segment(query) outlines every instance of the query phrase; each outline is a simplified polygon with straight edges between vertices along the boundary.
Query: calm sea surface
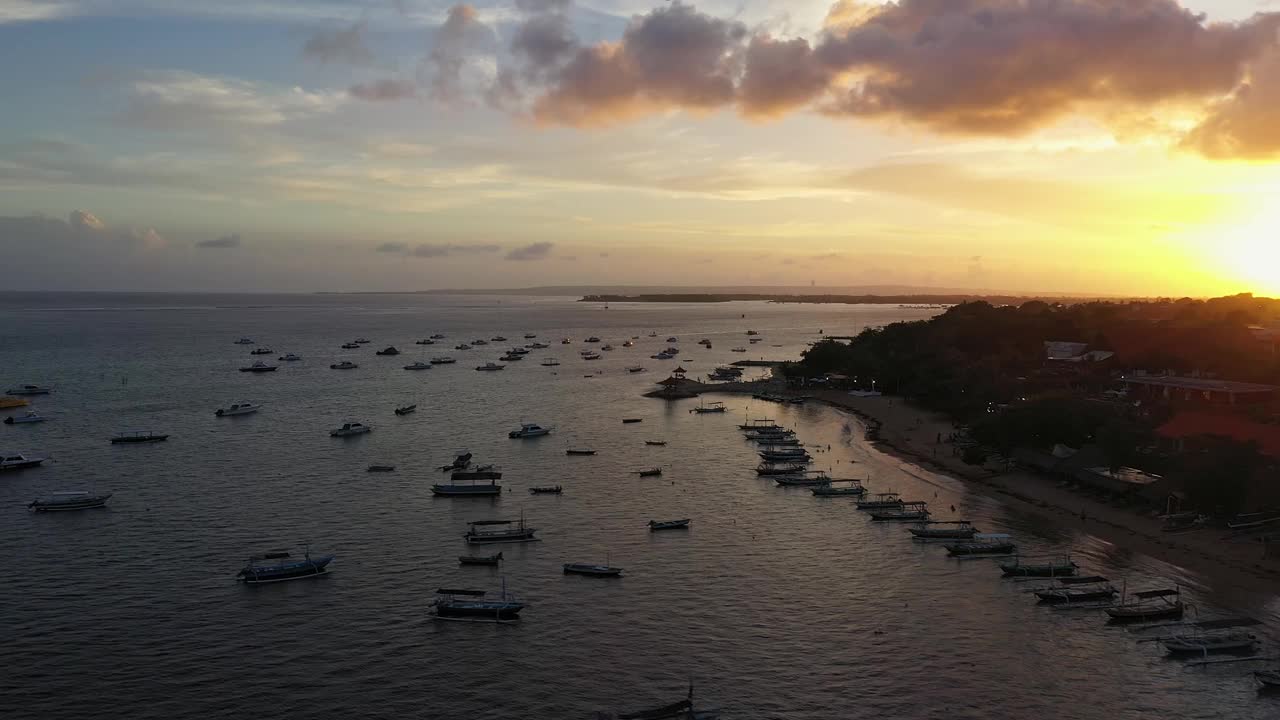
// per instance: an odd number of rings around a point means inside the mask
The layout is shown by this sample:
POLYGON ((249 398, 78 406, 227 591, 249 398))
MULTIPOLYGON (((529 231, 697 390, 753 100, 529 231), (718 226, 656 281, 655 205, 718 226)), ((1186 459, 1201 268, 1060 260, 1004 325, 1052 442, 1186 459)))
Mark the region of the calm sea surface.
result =
MULTIPOLYGON (((930 316, 931 311, 882 306, 702 305, 588 305, 561 298, 384 296, 0 295, 0 388, 31 381, 57 387, 32 405, 51 421, 32 426, 0 426, 0 449, 54 456, 44 467, 0 476, 0 716, 7 718, 367 718, 570 719, 680 700, 692 677, 700 704, 721 706, 727 718, 1055 718, 1275 718, 1280 700, 1258 694, 1244 664, 1190 670, 1092 612, 1053 612, 1032 602, 1024 584, 1001 580, 992 561, 956 562, 939 547, 911 543, 903 526, 871 523, 845 499, 821 499, 756 478, 754 452, 734 427, 744 416, 776 418, 822 449, 816 466, 946 508, 990 531, 1013 532, 1026 552, 1070 552, 1086 569, 1142 588, 1182 582, 1202 614, 1248 613, 1275 625, 1280 608, 1273 597, 1242 593, 1080 533, 1055 530, 949 479, 883 455, 866 444, 856 420, 823 406, 784 408, 730 396, 728 415, 690 415, 697 401, 665 402, 640 397, 678 363, 695 375, 741 358, 793 359, 817 333, 852 334, 866 326, 930 316), (516 625, 432 622, 427 608, 438 586, 498 590, 503 579, 529 605, 516 625), (305 544, 337 555, 331 575, 315 580, 248 588, 233 581, 246 555, 305 544), (428 490, 440 466, 465 449, 503 469, 510 492, 498 500, 435 499, 428 490), (500 546, 507 559, 502 569, 457 567, 467 521, 518 517, 523 512, 542 542, 500 546), (115 492, 107 510, 36 516, 23 508, 36 495, 69 488, 115 492), (236 371, 252 360, 239 337, 306 358, 261 376, 236 371), (553 345, 498 373, 475 372, 528 332, 553 345), (627 571, 613 581, 562 575, 561 563, 606 561, 627 571), (166 444, 113 447, 107 439, 121 429, 171 432, 166 444), (328 430, 352 419, 374 425, 371 435, 345 440, 328 437, 328 430), (555 426, 554 435, 532 441, 506 438, 523 421, 555 426), (265 405, 255 416, 216 419, 213 410, 241 400, 265 405), (458 364, 410 373, 401 366, 440 353, 458 357, 458 364), (691 531, 650 534, 648 519, 693 518, 691 531), (577 358, 589 334, 618 348, 594 362, 577 358), (683 350, 675 363, 649 359, 671 334, 683 350), (510 341, 468 351, 451 350, 456 343, 499 335, 510 341), (765 339, 745 355, 731 352, 750 327, 765 339), (563 484, 563 496, 529 496, 528 486, 563 484), (565 457, 567 444, 595 448, 595 457, 565 457), (412 342, 438 331, 448 339, 426 349, 412 342), (391 475, 364 472, 373 462, 398 465, 391 475), (361 335, 373 342, 354 352, 338 346, 361 335), (633 470, 662 465, 662 478, 639 478, 633 470), (358 371, 329 370, 339 358, 357 361, 358 371), (392 408, 413 401, 420 411, 398 418, 392 408), (373 355, 389 343, 405 352, 397 358, 373 355)), ((1264 648, 1274 655, 1278 640, 1264 627, 1264 648)))

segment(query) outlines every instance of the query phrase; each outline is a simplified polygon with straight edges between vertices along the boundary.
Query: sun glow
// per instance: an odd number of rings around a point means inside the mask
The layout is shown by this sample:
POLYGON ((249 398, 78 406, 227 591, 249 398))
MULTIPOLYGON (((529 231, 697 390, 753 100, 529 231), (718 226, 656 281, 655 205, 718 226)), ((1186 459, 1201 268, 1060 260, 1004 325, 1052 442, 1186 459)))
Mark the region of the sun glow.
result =
POLYGON ((1241 219, 1239 223, 1224 227, 1209 251, 1218 257, 1229 277, 1242 281, 1256 293, 1280 296, 1280 205, 1268 203, 1241 219))

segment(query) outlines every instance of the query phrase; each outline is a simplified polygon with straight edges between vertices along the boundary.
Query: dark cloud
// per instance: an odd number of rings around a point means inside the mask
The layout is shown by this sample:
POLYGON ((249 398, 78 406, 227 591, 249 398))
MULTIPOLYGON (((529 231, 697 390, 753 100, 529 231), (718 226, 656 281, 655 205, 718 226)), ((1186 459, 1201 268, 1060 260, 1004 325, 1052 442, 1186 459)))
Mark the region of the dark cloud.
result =
POLYGON ((768 36, 755 36, 746 49, 745 69, 739 88, 739 100, 743 113, 752 116, 770 116, 780 114, 807 104, 824 92, 832 78, 832 71, 817 61, 807 40, 800 38, 789 40, 776 40, 768 36))
POLYGON ((411 82, 391 78, 387 78, 353 85, 348 90, 349 94, 359 99, 367 101, 390 101, 412 97, 416 92, 416 86, 411 82))
POLYGON ((574 53, 578 46, 578 42, 572 30, 567 16, 560 13, 543 13, 530 18, 517 27, 512 39, 511 48, 514 55, 526 63, 525 67, 533 77, 540 77, 548 70, 560 64, 574 53))
POLYGON ((1202 122, 1187 135, 1184 145, 1209 157, 1218 158, 1273 159, 1280 156, 1280 48, 1273 48, 1253 68, 1249 80, 1236 89, 1232 95, 1214 104, 1202 122))
POLYGON ((508 252, 505 256, 507 260, 518 261, 532 261, 541 260, 549 258, 554 247, 554 243, 548 242, 537 242, 526 246, 514 248, 508 252))
POLYGON ((310 36, 304 44, 302 52, 304 56, 322 63, 331 62, 347 62, 353 64, 366 64, 372 61, 373 56, 365 42, 366 22, 361 20, 346 28, 318 30, 310 36))
POLYGON ((108 249, 115 250, 133 249, 150 250, 163 248, 168 242, 155 229, 128 226, 111 227, 91 212, 77 209, 69 213, 67 221, 38 214, 26 216, 0 216, 0 249, 36 249, 54 254, 64 251, 77 253, 108 249))
POLYGON ((196 243, 196 247, 203 248, 237 248, 241 247, 242 241, 240 234, 233 234, 211 239, 203 240, 196 243))

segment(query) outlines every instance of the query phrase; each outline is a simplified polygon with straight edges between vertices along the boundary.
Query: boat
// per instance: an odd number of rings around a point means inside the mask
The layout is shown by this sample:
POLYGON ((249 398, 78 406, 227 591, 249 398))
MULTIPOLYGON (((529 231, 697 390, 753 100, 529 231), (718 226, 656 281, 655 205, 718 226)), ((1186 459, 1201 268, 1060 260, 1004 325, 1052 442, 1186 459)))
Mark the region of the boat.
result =
POLYGON ((496 342, 507 342, 507 337, 499 335, 491 338, 491 341, 496 342))
POLYGON ((1034 592, 1039 601, 1046 604, 1067 604, 1083 602, 1109 601, 1120 592, 1110 583, 1100 582, 1092 584, 1082 584, 1038 590, 1034 592))
POLYGON ((331 437, 345 437, 365 434, 372 431, 372 427, 358 422, 350 422, 342 424, 342 426, 333 430, 329 433, 331 437))
POLYGON ((27 411, 24 415, 18 416, 9 416, 5 418, 3 422, 10 425, 17 424, 27 424, 43 422, 47 419, 33 411, 27 411))
POLYGON ((630 424, 639 423, 644 420, 641 418, 624 418, 622 421, 623 424, 630 424))
POLYGON ((420 361, 416 361, 409 365, 403 366, 403 369, 411 371, 428 370, 432 368, 431 364, 420 361))
POLYGON ((261 373, 272 372, 278 369, 278 366, 271 366, 262 361, 255 361, 251 366, 238 368, 240 372, 261 373))
POLYGON ((806 450, 802 448, 781 448, 777 449, 760 451, 758 454, 763 460, 771 462, 783 461, 781 462, 795 461, 799 462, 806 461, 811 461, 811 458, 806 450))
POLYGON ((678 342, 678 338, 676 336, 672 336, 667 338, 666 338, 665 342, 672 343, 678 342))
POLYGON ((83 491, 60 491, 32 501, 27 507, 33 511, 38 512, 69 511, 99 508, 103 508, 112 494, 95 494, 83 491))
POLYGON ((636 473, 641 477, 646 477, 661 476, 663 472, 661 468, 649 468, 651 469, 640 470, 636 473))
POLYGON ((17 470, 36 467, 42 464, 48 458, 40 457, 30 457, 20 454, 14 453, 12 454, 0 454, 0 471, 4 471, 17 470))
POLYGON ((859 479, 841 481, 839 482, 849 483, 845 485, 836 485, 834 481, 824 486, 813 487, 810 492, 817 497, 839 497, 850 496, 859 497, 865 494, 866 490, 859 479))
POLYGON ((567 345, 572 343, 571 339, 567 337, 561 339, 561 344, 567 345))
POLYGON ((1180 597, 1180 588, 1173 588, 1135 592, 1122 598, 1121 604, 1105 609, 1112 623, 1147 622, 1154 620, 1182 618, 1184 611, 1184 604, 1180 597))
POLYGON ((1012 563, 1003 563, 999 565, 1003 575, 1007 577, 1025 577, 1052 578, 1077 575, 1078 565, 1069 559, 1064 557, 1060 560, 1041 563, 1023 563, 1016 557, 1012 563))
POLYGON ((710 339, 706 338, 703 338, 699 340, 698 339, 697 344, 710 347, 712 344, 710 339))
POLYGON ((497 566, 503 559, 503 553, 500 552, 493 555, 485 556, 473 556, 465 555, 457 557, 461 565, 474 565, 497 566))
POLYGON ((575 456, 591 456, 596 455, 596 451, 592 449, 580 448, 566 448, 566 455, 575 456))
POLYGON ((494 465, 482 465, 469 470, 464 469, 458 470, 454 470, 449 479, 454 482, 468 480, 498 480, 502 479, 503 473, 494 469, 494 465))
POLYGON ((505 365, 496 364, 492 362, 487 362, 483 365, 475 368, 478 371, 492 372, 493 371, 499 371, 504 369, 505 365))
POLYGON ((782 436, 757 437, 746 437, 747 440, 760 444, 765 450, 792 447, 800 447, 802 444, 798 439, 792 436, 782 436))
POLYGON ((651 359, 664 360, 670 360, 673 356, 664 352, 661 352, 651 356, 650 355, 651 359))
POLYGON ((758 336, 759 334, 757 331, 748 329, 745 334, 748 336, 758 336))
POLYGON ((622 347, 630 348, 635 346, 635 344, 633 340, 626 340, 622 343, 622 347))
POLYGON ((906 501, 899 507, 870 512, 871 521, 887 521, 891 522, 916 521, 926 520, 931 516, 926 503, 922 501, 906 501))
POLYGON ((774 430, 779 431, 786 429, 781 426, 776 424, 772 419, 765 418, 751 419, 746 423, 737 426, 739 430, 746 431, 753 431, 757 432, 762 431, 774 430))
POLYGON ((359 367, 356 363, 349 361, 343 361, 329 365, 330 369, 339 370, 344 370, 355 369, 359 367))
POLYGON ((11 409, 30 405, 30 401, 19 397, 12 397, 7 395, 5 396, 0 396, 0 409, 11 409))
POLYGON ((899 494, 895 493, 878 493, 867 499, 859 500, 856 505, 857 509, 862 510, 875 510, 900 507, 903 504, 899 494))
POLYGON ((52 392, 52 388, 47 386, 43 386, 32 384, 25 384, 17 387, 8 389, 7 394, 15 396, 27 396, 49 394, 52 392))
POLYGON ((315 577, 327 573, 327 567, 334 559, 335 555, 325 555, 312 558, 307 548, 301 560, 292 559, 289 551, 274 551, 250 557, 247 564, 236 576, 237 580, 249 584, 258 584, 287 581, 315 577))
POLYGON ((544 427, 531 423, 523 423, 520 428, 509 432, 507 436, 511 439, 520 439, 538 437, 547 435, 551 433, 554 428, 548 427, 544 427))
POLYGON ((415 344, 420 345, 434 345, 435 341, 431 339, 422 339, 415 342, 415 344))
POLYGON ((550 367, 559 366, 561 363, 557 360, 553 358, 548 358, 542 361, 541 365, 545 367, 550 367))
POLYGON ((268 355, 273 353, 274 351, 268 348, 256 348, 250 352, 251 355, 268 355))
POLYGON ((434 357, 429 361, 431 365, 452 364, 456 363, 456 359, 446 356, 439 357, 434 357))
POLYGON ((505 623, 518 621, 520 613, 526 606, 506 591, 504 582, 504 589, 496 599, 486 599, 486 592, 477 590, 440 588, 436 592, 437 596, 431 605, 434 611, 434 617, 439 620, 456 620, 460 621, 505 623))
POLYGON ((1163 517, 1162 531, 1170 533, 1177 533, 1186 532, 1200 528, 1205 524, 1206 520, 1205 516, 1197 512, 1186 512, 1167 515, 1163 517))
POLYGON ((953 521, 923 521, 919 526, 907 529, 914 538, 925 540, 943 539, 950 540, 970 540, 978 531, 968 520, 955 520, 953 521))
POLYGON ((590 336, 583 342, 588 343, 597 343, 601 342, 600 338, 595 336, 590 336))
POLYGON ((355 344, 368 344, 371 342, 369 339, 361 337, 354 340, 355 344))
POLYGON ((134 431, 132 432, 122 432, 111 438, 110 442, 114 444, 134 444, 159 442, 167 440, 169 434, 158 433, 151 431, 134 431))
POLYGON ((829 485, 832 481, 828 474, 824 471, 805 472, 794 475, 786 475, 774 476, 775 482, 780 486, 808 487, 829 485))
POLYGON ((529 489, 529 493, 537 495, 542 494, 553 494, 557 495, 562 494, 562 487, 559 485, 553 486, 531 487, 529 489))
POLYGON ((1280 689, 1280 671, 1276 670, 1262 670, 1254 672, 1254 679, 1261 685, 1264 690, 1271 690, 1280 689))
POLYGON ((246 337, 242 337, 233 344, 244 345, 251 345, 256 343, 251 339, 246 337))
POLYGON ((793 475, 806 472, 807 468, 806 464, 800 463, 777 464, 771 463, 761 462, 756 468, 757 475, 766 477, 782 475, 793 475))
POLYGON ((460 470, 469 466, 473 457, 472 453, 468 452, 465 452, 457 455, 452 463, 448 465, 441 466, 441 471, 460 470))
POLYGON ((950 556, 988 555, 999 554, 1011 554, 1016 551, 1017 547, 1009 534, 976 533, 969 541, 945 544, 944 546, 950 556))
POLYGON ((667 441, 663 440, 646 440, 645 443, 646 446, 667 446, 667 441))
POLYGON ((215 411, 215 416, 221 417, 250 414, 258 411, 262 405, 257 405, 246 402, 229 405, 227 408, 221 408, 215 411))
POLYGON ((441 333, 431 334, 430 339, 435 340, 445 339, 447 337, 441 333))
POLYGON ((378 351, 374 354, 381 356, 395 356, 400 354, 399 350, 393 346, 388 346, 388 347, 378 351))
POLYGON ((490 479, 487 484, 477 484, 478 478, 471 479, 470 483, 463 483, 461 478, 451 477, 450 482, 446 484, 432 484, 431 489, 434 495, 444 497, 500 497, 502 493, 502 487, 496 483, 496 479, 490 479))
POLYGON ((521 355, 516 355, 508 354, 500 357, 499 360, 503 362, 510 362, 521 361, 524 357, 521 355))
POLYGON ((1205 655, 1219 653, 1240 653, 1252 651, 1258 641, 1255 635, 1244 632, 1233 632, 1218 634, 1195 634, 1176 636, 1164 639, 1161 643, 1170 655, 1205 655))
POLYGON ((601 347, 602 352, 603 351, 613 351, 614 347, 610 344, 606 344, 601 347))
POLYGON ((546 349, 550 347, 547 343, 535 342, 526 345, 525 347, 529 349, 546 349))
POLYGON ((341 347, 344 349, 359 349, 360 345, 353 342, 349 342, 342 345, 341 347))
POLYGON ((456 345, 454 349, 457 350, 470 350, 471 346, 465 343, 461 343, 456 345))
POLYGON ((700 414, 723 413, 727 412, 727 409, 723 402, 713 402, 713 403, 701 405, 690 410, 690 413, 700 414))
POLYGON ((747 348, 739 346, 737 347, 731 348, 731 352, 739 353, 743 353, 747 352, 747 348))
POLYGON ((293 353, 288 353, 284 355, 279 357, 278 356, 278 361, 287 362, 295 362, 303 360, 301 357, 293 353))
POLYGON ((391 472, 395 471, 396 466, 383 464, 372 464, 367 467, 367 472, 376 473, 391 472))
POLYGON ((621 577, 623 572, 622 568, 611 566, 607 564, 577 563, 567 563, 563 565, 563 573, 567 575, 572 574, 583 575, 597 577, 621 577))
POLYGON ((687 529, 691 523, 691 519, 676 519, 678 520, 661 521, 649 520, 648 525, 651 532, 664 530, 681 529, 687 529))
POLYGON ((414 404, 395 408, 394 413, 399 416, 407 415, 416 411, 418 405, 414 404))
POLYGON ((646 369, 642 366, 636 366, 628 367, 626 372, 634 374, 637 373, 645 372, 646 369))
POLYGON ((490 343, 483 339, 477 339, 470 342, 472 346, 486 346, 490 343))
POLYGON ((508 520, 487 520, 468 522, 468 528, 463 537, 469 544, 488 544, 526 542, 535 541, 536 528, 527 527, 523 515, 518 521, 508 520))
POLYGON ((534 333, 525 333, 523 336, 524 339, 533 339, 537 337, 538 336, 534 333))
POLYGON ((603 357, 598 353, 590 352, 581 354, 582 360, 598 360, 603 357))
POLYGON ((753 345, 758 343, 762 341, 762 338, 754 337, 753 338, 749 338, 748 342, 753 345))

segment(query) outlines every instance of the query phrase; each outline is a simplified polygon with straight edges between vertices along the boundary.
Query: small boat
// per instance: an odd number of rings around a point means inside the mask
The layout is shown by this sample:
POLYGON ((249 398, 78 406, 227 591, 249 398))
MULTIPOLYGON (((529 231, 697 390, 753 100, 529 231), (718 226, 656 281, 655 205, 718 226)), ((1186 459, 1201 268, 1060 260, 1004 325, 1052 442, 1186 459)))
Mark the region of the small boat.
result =
POLYGON ((470 342, 471 346, 486 346, 490 343, 483 339, 477 339, 470 342))
POLYGON ((240 372, 260 373, 272 372, 278 369, 278 366, 271 366, 262 361, 256 361, 250 365, 251 366, 238 368, 240 372))
POLYGON ((664 360, 670 360, 674 356, 663 352, 661 352, 651 356, 651 359, 664 360))
POLYGON ((895 493, 878 493, 867 499, 859 500, 856 505, 857 509, 862 510, 875 510, 900 507, 903 504, 899 494, 895 493))
POLYGON ((506 623, 519 621, 519 614, 526 606, 522 603, 517 601, 514 596, 506 592, 504 583, 504 589, 497 599, 486 599, 486 591, 441 588, 436 591, 437 597, 431 604, 436 620, 454 620, 461 621, 506 623))
POLYGON ((581 358, 584 360, 598 360, 602 357, 599 353, 591 352, 581 353, 581 358))
POLYGON ((295 362, 303 360, 301 357, 293 353, 288 353, 284 355, 279 357, 278 356, 278 361, 287 362, 295 362))
POLYGON ((446 356, 439 357, 434 357, 429 361, 431 365, 452 364, 456 363, 456 359, 446 356))
POLYGON ((251 355, 268 355, 273 353, 274 351, 268 348, 256 348, 250 352, 251 355))
POLYGON ((403 369, 412 371, 423 370, 429 370, 433 367, 431 364, 420 361, 415 361, 414 363, 404 366, 403 369))
POLYGON ((638 373, 645 372, 645 368, 642 366, 635 366, 627 368, 627 373, 638 373))
POLYGON ((1254 672, 1254 679, 1262 686, 1264 690, 1271 690, 1280 689, 1280 671, 1274 670, 1262 670, 1254 672))
POLYGON ((229 405, 229 407, 216 410, 215 415, 221 417, 250 414, 258 411, 262 405, 257 405, 246 402, 229 405))
POLYGON ((968 520, 957 520, 955 521, 929 521, 923 522, 917 527, 909 528, 909 531, 914 538, 925 540, 970 540, 978 531, 968 520))
POLYGON ((623 424, 630 424, 639 423, 644 420, 641 418, 624 418, 622 421, 623 424))
POLYGON ((748 329, 745 334, 748 336, 758 336, 759 334, 757 331, 748 329))
POLYGON ((492 372, 493 371, 499 371, 504 369, 505 365, 496 364, 492 362, 487 362, 483 365, 475 368, 478 371, 492 372))
POLYGON ((743 353, 747 352, 747 348, 739 346, 737 347, 731 348, 731 352, 739 353, 743 353))
POLYGON ((613 351, 614 348, 611 344, 607 344, 601 347, 602 352, 603 351, 613 351))
POLYGON ((400 354, 399 350, 393 346, 388 346, 388 347, 378 351, 374 354, 381 356, 395 356, 400 354))
POLYGON ((636 473, 641 477, 646 477, 661 476, 663 472, 661 468, 649 468, 651 469, 640 470, 636 473))
POLYGON ((1112 623, 1139 622, 1147 622, 1160 619, 1180 619, 1184 612, 1184 604, 1180 597, 1180 588, 1134 592, 1123 599, 1119 605, 1105 609, 1112 623))
POLYGON ((109 441, 114 444, 130 444, 149 443, 165 441, 170 436, 167 434, 158 433, 151 431, 120 432, 109 441))
POLYGON ((27 411, 24 415, 18 416, 9 416, 5 418, 3 422, 10 425, 17 424, 26 424, 43 422, 47 419, 33 411, 27 411))
POLYGON ((394 413, 399 416, 410 414, 416 411, 418 405, 414 404, 395 408, 394 413))
POLYGON ((7 395, 5 396, 0 396, 0 409, 11 409, 30 405, 30 401, 19 397, 12 397, 7 395))
POLYGON ((1120 592, 1113 585, 1103 582, 1090 584, 1081 584, 1059 587, 1053 587, 1035 591, 1034 593, 1040 602, 1047 604, 1066 604, 1082 602, 1108 601, 1120 592))
POLYGON ((330 437, 343 437, 354 436, 369 433, 373 427, 357 422, 345 423, 340 427, 330 431, 330 437))
POLYGON ((678 338, 674 336, 673 336, 666 338, 665 342, 672 343, 678 342, 678 338))
POLYGON ((572 339, 566 337, 561 339, 561 344, 567 345, 572 343, 572 339))
POLYGON ((667 446, 667 441, 663 440, 646 440, 644 445, 651 446, 667 446))
POLYGON ((495 480, 490 480, 488 484, 477 484, 474 479, 469 483, 464 484, 452 476, 449 484, 433 484, 431 490, 434 495, 444 497, 487 497, 502 496, 502 486, 497 485, 495 480))
POLYGON ((537 495, 542 494, 553 494, 557 495, 562 494, 562 487, 559 485, 553 486, 533 487, 529 488, 529 493, 537 495))
POLYGON ((1044 563, 1022 563, 1016 558, 1012 563, 1003 563, 999 565, 1003 575, 1007 577, 1027 577, 1052 578, 1076 575, 1079 566, 1068 558, 1044 563))
POLYGON ((397 467, 393 465, 379 464, 372 464, 367 467, 367 472, 374 473, 379 473, 394 472, 397 467))
POLYGON ((678 519, 680 520, 661 521, 649 520, 648 525, 651 532, 663 530, 682 529, 687 529, 691 523, 691 519, 678 519))
POLYGON ((507 352, 511 355, 517 355, 521 356, 529 354, 530 350, 526 348, 518 347, 511 347, 507 352))
POLYGON ((498 480, 502 479, 503 473, 494 469, 494 465, 478 466, 470 470, 455 470, 450 477, 451 481, 456 482, 466 480, 498 480))
POLYGON ((423 339, 415 342, 415 344, 420 345, 434 345, 435 341, 431 339, 423 339))
POLYGON ((807 471, 806 465, 801 463, 783 464, 782 465, 762 462, 755 468, 758 475, 766 477, 782 475, 790 475, 799 474, 807 471))
POLYGON ((70 511, 99 508, 103 508, 112 494, 94 494, 83 491, 61 491, 35 500, 28 504, 28 508, 36 512, 70 511))
POLYGON ((469 544, 489 544, 523 542, 535 541, 536 528, 527 527, 522 514, 520 521, 506 520, 486 520, 469 522, 467 530, 463 537, 469 544))
POLYGON ((251 345, 256 343, 251 338, 243 337, 239 339, 233 344, 244 345, 251 345))
POLYGON ((595 336, 590 336, 583 342, 588 343, 597 343, 601 342, 600 338, 595 336))
POLYGON ((42 464, 48 458, 40 457, 30 457, 19 454, 9 454, 7 455, 0 455, 0 471, 4 471, 17 470, 36 467, 42 464))
POLYGON ((506 354, 498 359, 503 362, 512 362, 521 361, 524 357, 521 355, 506 354))
POLYGON ((632 340, 627 340, 622 343, 622 347, 628 347, 626 348, 634 347, 635 345, 634 341, 632 340))
POLYGON ((500 552, 496 554, 487 556, 473 556, 465 555, 457 557, 461 565, 473 565, 498 566, 503 559, 503 553, 500 552))
POLYGON ((334 559, 335 555, 326 555, 313 558, 307 549, 304 553, 304 558, 300 560, 291 559, 291 554, 287 551, 276 551, 250 557, 247 564, 236 576, 237 580, 249 584, 259 584, 295 580, 319 576, 327 573, 327 567, 334 559))
POLYGON ((355 344, 369 344, 371 341, 368 339, 362 337, 354 340, 355 344))
POLYGON ((535 342, 524 346, 529 349, 546 349, 550 347, 547 343, 535 342))
POLYGON ((437 333, 430 336, 430 339, 435 340, 445 339, 447 337, 441 333, 437 333))
POLYGON ((356 363, 349 361, 343 361, 329 365, 330 369, 339 370, 344 370, 355 369, 359 367, 356 363))
POLYGON ((473 457, 472 453, 466 452, 457 455, 452 463, 448 465, 441 466, 440 470, 443 471, 460 470, 469 466, 473 457))
POLYGON ((723 402, 713 402, 713 403, 701 405, 690 410, 690 413, 700 414, 723 413, 727 412, 727 409, 723 402))
POLYGON ((553 358, 548 358, 542 361, 541 365, 545 367, 550 367, 559 366, 561 363, 557 360, 553 358))
POLYGON ((792 462, 790 461, 800 462, 811 461, 811 458, 806 450, 802 448, 778 448, 780 449, 762 451, 758 453, 762 460, 773 462, 792 462))
POLYGON ((774 476, 775 482, 780 486, 797 486, 801 487, 824 486, 831 484, 831 479, 825 471, 807 472, 795 475, 774 476))
POLYGON ((507 436, 511 439, 521 439, 545 436, 551 433, 554 428, 548 427, 544 427, 531 423, 523 423, 520 428, 509 432, 507 436))
POLYGON ((1185 655, 1189 654, 1202 655, 1221 653, 1240 653, 1252 651, 1258 640, 1253 634, 1242 632, 1219 634, 1195 634, 1171 637, 1160 641, 1170 655, 1185 655))
POLYGON ((811 493, 817 497, 843 497, 848 496, 859 497, 865 494, 866 490, 859 480, 837 481, 849 483, 845 485, 836 485, 834 480, 831 484, 812 488, 811 493))
POLYGON ((473 348, 469 345, 464 343, 460 343, 453 348, 456 350, 469 350, 473 348))
POLYGON ((525 333, 523 336, 524 339, 533 339, 537 337, 538 336, 534 333, 525 333))
POLYGON ((341 347, 344 349, 359 349, 360 345, 353 342, 349 342, 342 345, 341 347))
POLYGON ((607 565, 584 563, 567 563, 563 565, 563 574, 573 574, 600 577, 621 577, 624 569, 607 565))
POLYGON ((1001 554, 1012 554, 1017 548, 1010 535, 1004 534, 989 534, 976 533, 970 541, 946 544, 944 546, 950 556, 992 555, 1001 554))
POLYGON ((575 456, 591 456, 596 455, 596 451, 592 449, 580 448, 566 448, 566 455, 575 456))
POLYGON ((749 344, 756 344, 762 341, 762 338, 754 337, 748 340, 749 344))
POLYGON ((922 501, 906 501, 900 507, 870 512, 870 516, 873 521, 884 521, 895 522, 927 520, 931 515, 927 507, 927 503, 922 501))

